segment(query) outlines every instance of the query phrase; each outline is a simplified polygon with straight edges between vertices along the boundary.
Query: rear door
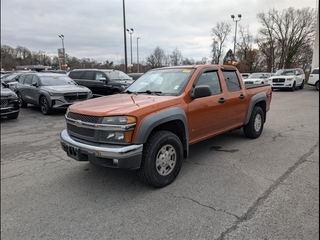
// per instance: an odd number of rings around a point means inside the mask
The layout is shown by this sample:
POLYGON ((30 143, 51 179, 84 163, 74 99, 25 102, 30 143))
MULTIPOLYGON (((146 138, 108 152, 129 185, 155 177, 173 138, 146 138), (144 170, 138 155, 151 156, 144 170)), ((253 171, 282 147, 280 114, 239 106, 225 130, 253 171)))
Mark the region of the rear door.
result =
POLYGON ((212 94, 211 96, 204 97, 195 99, 188 104, 189 138, 191 144, 197 142, 201 140, 217 134, 223 131, 225 127, 225 123, 227 114, 227 109, 224 101, 225 97, 221 87, 220 81, 218 75, 217 70, 207 70, 201 73, 200 73, 196 80, 195 79, 194 87, 202 85, 206 85, 210 87, 212 94))
POLYGON ((233 69, 229 69, 225 68, 227 69, 222 69, 222 73, 224 78, 225 83, 224 87, 227 92, 225 106, 223 107, 227 108, 226 129, 233 129, 242 126, 245 120, 247 112, 250 99, 247 98, 246 90, 242 84, 240 84, 241 79, 238 78, 237 72, 233 69))

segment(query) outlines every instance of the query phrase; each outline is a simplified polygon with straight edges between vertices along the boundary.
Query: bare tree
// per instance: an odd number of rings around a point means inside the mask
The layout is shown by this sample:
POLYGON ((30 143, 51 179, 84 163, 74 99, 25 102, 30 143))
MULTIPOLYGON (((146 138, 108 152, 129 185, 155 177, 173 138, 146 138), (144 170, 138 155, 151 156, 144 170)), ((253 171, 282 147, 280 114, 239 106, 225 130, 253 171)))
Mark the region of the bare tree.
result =
POLYGON ((274 9, 269 10, 268 14, 262 13, 257 14, 258 21, 263 25, 259 31, 259 37, 257 38, 257 42, 261 51, 265 54, 269 62, 276 61, 276 68, 287 68, 295 65, 294 60, 300 49, 308 45, 313 41, 315 32, 316 17, 315 10, 308 7, 297 10, 291 7, 280 12, 274 9), (273 56, 274 52, 278 55, 273 56))
POLYGON ((220 22, 216 24, 216 25, 212 30, 213 41, 212 46, 212 63, 219 63, 222 55, 223 49, 226 47, 225 42, 227 38, 231 31, 231 24, 230 24, 226 22, 220 22))
POLYGON ((175 48, 173 52, 170 55, 170 61, 171 65, 175 66, 180 65, 181 65, 182 61, 182 55, 180 51, 176 48, 175 48))
POLYGON ((164 65, 165 57, 165 52, 160 47, 156 47, 156 48, 153 53, 148 56, 147 59, 147 64, 149 68, 153 68, 162 67, 164 65))

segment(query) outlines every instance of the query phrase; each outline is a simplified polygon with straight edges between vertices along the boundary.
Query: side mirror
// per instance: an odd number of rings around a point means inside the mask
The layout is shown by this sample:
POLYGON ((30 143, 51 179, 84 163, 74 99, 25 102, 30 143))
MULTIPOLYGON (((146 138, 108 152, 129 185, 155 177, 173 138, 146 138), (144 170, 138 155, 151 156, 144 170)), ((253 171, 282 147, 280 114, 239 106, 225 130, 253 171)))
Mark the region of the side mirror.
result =
POLYGON ((98 79, 100 80, 98 81, 106 81, 108 80, 104 77, 102 77, 98 79))
POLYGON ((38 86, 37 82, 34 82, 30 85, 36 87, 38 86))
POLYGON ((191 93, 191 98, 194 99, 204 97, 211 96, 212 94, 210 87, 207 85, 201 85, 196 87, 195 87, 192 94, 191 93))

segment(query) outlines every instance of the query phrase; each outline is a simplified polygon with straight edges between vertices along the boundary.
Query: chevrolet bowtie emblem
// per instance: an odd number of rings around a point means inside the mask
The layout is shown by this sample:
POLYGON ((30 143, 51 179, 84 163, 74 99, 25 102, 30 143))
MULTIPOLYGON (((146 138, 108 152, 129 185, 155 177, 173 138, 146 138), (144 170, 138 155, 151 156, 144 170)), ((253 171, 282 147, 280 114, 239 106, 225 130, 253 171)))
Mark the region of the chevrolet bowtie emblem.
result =
POLYGON ((81 120, 77 120, 76 119, 75 124, 77 127, 81 127, 82 125, 82 121, 81 120))

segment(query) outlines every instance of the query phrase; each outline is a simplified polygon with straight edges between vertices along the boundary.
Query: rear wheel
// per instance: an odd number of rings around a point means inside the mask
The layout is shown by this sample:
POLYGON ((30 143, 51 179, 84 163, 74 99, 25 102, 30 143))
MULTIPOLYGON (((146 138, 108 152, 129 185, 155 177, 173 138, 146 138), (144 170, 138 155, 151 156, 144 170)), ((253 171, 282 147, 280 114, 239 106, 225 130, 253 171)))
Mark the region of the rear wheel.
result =
POLYGON ((141 167, 139 170, 139 176, 142 181, 154 187, 158 188, 166 186, 173 182, 177 176, 180 170, 182 164, 183 156, 183 148, 182 144, 180 140, 176 135, 169 131, 160 130, 162 131, 157 131, 151 134, 149 138, 144 147, 141 167))
POLYGON ((255 106, 253 110, 252 114, 249 121, 243 128, 244 135, 249 138, 256 139, 254 138, 258 138, 261 134, 263 129, 265 116, 264 117, 264 113, 261 107, 257 106, 255 106))
POLYGON ((320 91, 319 90, 319 81, 318 81, 315 86, 316 86, 316 90, 320 91))
POLYGON ((45 96, 42 96, 40 99, 40 105, 39 103, 41 111, 44 115, 48 115, 51 114, 51 111, 48 100, 47 99, 45 96))

